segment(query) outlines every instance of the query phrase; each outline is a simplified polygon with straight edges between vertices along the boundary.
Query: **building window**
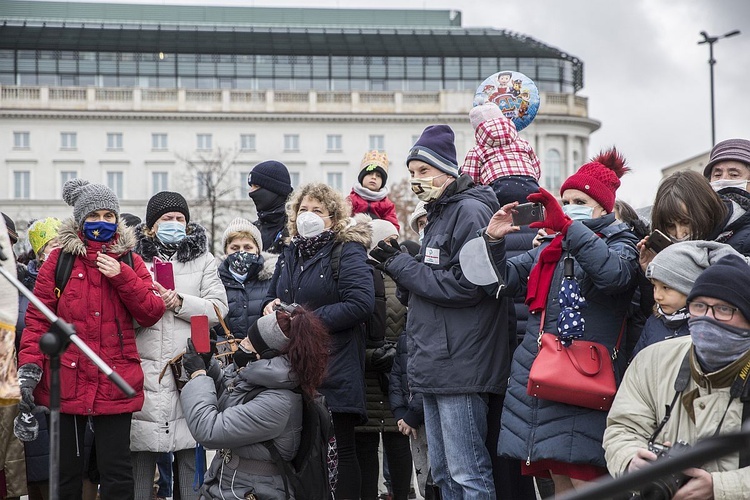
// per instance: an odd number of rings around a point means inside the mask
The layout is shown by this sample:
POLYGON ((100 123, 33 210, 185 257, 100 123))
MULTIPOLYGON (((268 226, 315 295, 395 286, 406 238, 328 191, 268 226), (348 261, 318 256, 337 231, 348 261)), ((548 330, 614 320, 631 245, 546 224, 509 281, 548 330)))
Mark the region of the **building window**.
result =
POLYGON ((420 137, 420 135, 412 135, 412 145, 415 145, 419 139, 420 137))
POLYGON ((61 176, 61 185, 63 185, 64 186, 67 181, 74 179, 78 177, 76 171, 62 171, 60 172, 61 176))
POLYGON ((290 172, 290 182, 293 189, 297 189, 297 188, 300 184, 300 173, 298 172, 290 172))
POLYGON ((13 132, 13 138, 14 140, 13 145, 14 149, 30 149, 30 132, 13 132))
POLYGON ((249 191, 249 186, 247 182, 250 172, 246 171, 240 171, 239 174, 239 191, 238 195, 239 199, 245 199, 249 191))
POLYGON ((210 172, 197 172, 196 176, 197 190, 197 197, 200 199, 205 199, 208 197, 209 189, 209 185, 211 181, 210 172))
POLYGON ((160 171, 158 172, 152 172, 152 193, 155 194, 164 191, 168 191, 168 173, 160 171))
POLYGON ((546 189, 552 192, 558 190, 562 182, 562 168, 563 166, 562 157, 559 151, 555 149, 550 149, 546 152, 544 164, 545 179, 544 183, 546 189))
POLYGON ((369 149, 372 150, 384 151, 385 147, 384 144, 385 140, 383 135, 369 135, 369 149))
POLYGON ((168 145, 167 134, 163 133, 152 133, 152 150, 159 151, 168 150, 168 145))
POLYGON ((341 152, 342 148, 342 135, 327 135, 327 152, 341 152))
POLYGON ((77 150, 77 134, 74 132, 61 132, 61 149, 66 150, 77 150))
POLYGON ((123 172, 119 171, 108 171, 107 174, 107 186, 115 193, 118 198, 122 199, 123 195, 123 172))
POLYGON ((240 134, 240 151, 256 151, 256 138, 255 134, 240 134))
POLYGON ((30 199, 30 171, 14 171, 14 199, 30 199))
POLYGON ((327 184, 331 187, 339 191, 342 191, 343 181, 342 182, 343 175, 339 172, 327 172, 327 184))
POLYGON ((295 134, 285 134, 284 137, 284 152, 299 152, 299 135, 295 134))
POLYGON ((197 149, 199 150, 208 151, 212 150, 212 134, 197 134, 197 149))
POLYGON ((112 151, 121 151, 123 148, 123 133, 107 133, 107 150, 112 151))

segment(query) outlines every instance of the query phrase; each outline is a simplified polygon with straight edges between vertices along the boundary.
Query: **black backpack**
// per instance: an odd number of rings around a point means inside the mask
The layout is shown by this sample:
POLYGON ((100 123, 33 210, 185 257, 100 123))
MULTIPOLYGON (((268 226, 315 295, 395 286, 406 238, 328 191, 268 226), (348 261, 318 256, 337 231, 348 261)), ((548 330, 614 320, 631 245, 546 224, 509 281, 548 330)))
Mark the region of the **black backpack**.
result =
MULTIPOLYGON (((373 313, 362 325, 365 335, 367 349, 371 349, 382 347, 385 342, 386 318, 387 317, 385 281, 382 272, 378 269, 374 269, 373 275, 375 298, 375 308, 373 313)), ((332 249, 331 258, 331 268, 334 281, 338 282, 339 276, 340 260, 343 243, 336 243, 332 249)))
MULTIPOLYGON (((322 394, 317 393, 313 399, 309 398, 298 388, 293 391, 303 396, 303 411, 302 430, 298 452, 291 461, 284 461, 271 439, 262 443, 268 450, 274 462, 282 473, 287 500, 290 496, 290 485, 296 500, 324 500, 333 498, 338 478, 338 458, 336 441, 331 413, 322 394)), ((268 388, 256 387, 245 396, 243 403, 251 400, 268 388)))
MULTIPOLYGON (((54 291, 57 298, 59 299, 71 275, 73 266, 76 256, 72 253, 61 251, 56 264, 55 275, 55 287, 54 291)), ((119 259, 133 269, 133 261, 132 252, 128 251, 119 259)))

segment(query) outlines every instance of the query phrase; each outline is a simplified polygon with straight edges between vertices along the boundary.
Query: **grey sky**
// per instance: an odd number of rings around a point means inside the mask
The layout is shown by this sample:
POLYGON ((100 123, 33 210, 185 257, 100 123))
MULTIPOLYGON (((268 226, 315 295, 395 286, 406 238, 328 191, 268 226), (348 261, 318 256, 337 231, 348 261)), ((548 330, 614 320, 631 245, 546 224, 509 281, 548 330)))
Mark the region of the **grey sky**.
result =
POLYGON ((170 0, 119 0, 126 3, 365 8, 456 9, 462 12, 464 26, 504 28, 526 34, 584 60, 584 87, 580 94, 589 97, 589 115, 602 122, 602 128, 591 136, 589 155, 614 143, 628 159, 633 172, 624 177, 619 196, 637 206, 650 204, 657 187, 661 168, 710 150, 710 119, 708 46, 697 44, 702 30, 716 36, 739 28, 743 34, 715 43, 716 113, 717 141, 732 137, 750 138, 750 99, 744 93, 745 80, 750 74, 750 0, 529 0, 513 2, 492 0, 225 0, 214 1, 170 0))

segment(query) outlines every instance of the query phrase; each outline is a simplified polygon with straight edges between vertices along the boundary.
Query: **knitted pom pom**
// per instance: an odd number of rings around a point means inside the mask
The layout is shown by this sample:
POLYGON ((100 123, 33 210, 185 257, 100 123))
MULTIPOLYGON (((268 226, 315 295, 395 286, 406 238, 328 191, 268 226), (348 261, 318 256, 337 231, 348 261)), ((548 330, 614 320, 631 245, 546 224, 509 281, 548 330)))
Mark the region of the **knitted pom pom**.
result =
POLYGON ((82 179, 78 178, 74 178, 66 182, 63 187, 62 194, 63 200, 70 206, 75 206, 76 202, 83 190, 82 189, 84 186, 89 185, 89 181, 82 179))
POLYGON ((626 161, 622 154, 617 151, 614 146, 610 149, 605 151, 601 151, 598 155, 591 160, 591 162, 599 163, 611 170, 620 178, 632 169, 626 166, 626 161))

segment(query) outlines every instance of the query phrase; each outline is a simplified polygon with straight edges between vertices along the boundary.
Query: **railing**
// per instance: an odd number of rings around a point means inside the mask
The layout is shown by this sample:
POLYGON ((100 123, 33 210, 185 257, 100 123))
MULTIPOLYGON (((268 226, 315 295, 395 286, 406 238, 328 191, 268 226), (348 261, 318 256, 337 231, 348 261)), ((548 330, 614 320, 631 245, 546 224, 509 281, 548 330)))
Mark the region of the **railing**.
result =
MULTIPOLYGON (((9 86, 1 86, 0 91, 0 110, 21 109, 29 110, 144 111, 218 113, 295 113, 299 114, 322 113, 401 114, 467 114, 472 104, 473 91, 400 92, 352 91, 270 91, 223 89, 178 89, 9 86)), ((540 113, 544 115, 561 115, 588 118, 588 98, 564 93, 541 92, 540 113)))

